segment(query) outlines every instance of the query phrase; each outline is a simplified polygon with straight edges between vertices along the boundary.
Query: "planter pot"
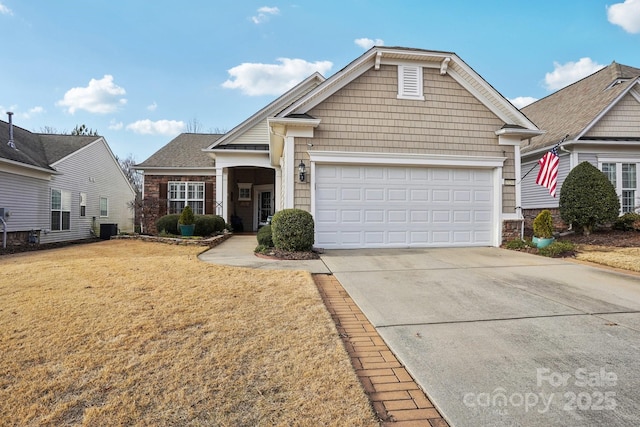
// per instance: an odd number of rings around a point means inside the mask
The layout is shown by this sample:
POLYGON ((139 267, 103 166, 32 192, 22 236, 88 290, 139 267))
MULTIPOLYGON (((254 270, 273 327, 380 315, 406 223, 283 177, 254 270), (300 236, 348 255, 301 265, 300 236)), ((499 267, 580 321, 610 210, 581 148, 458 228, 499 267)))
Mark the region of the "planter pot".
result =
POLYGON ((180 228, 181 235, 186 237, 193 236, 194 231, 195 227, 195 224, 187 225, 182 225, 181 223, 180 228))
POLYGON ((532 238, 532 244, 537 247, 537 246, 539 239, 538 237, 534 236, 532 238))
POLYGON ((537 248, 543 248, 548 246, 556 239, 552 237, 553 238, 538 238, 538 240, 536 244, 537 248))

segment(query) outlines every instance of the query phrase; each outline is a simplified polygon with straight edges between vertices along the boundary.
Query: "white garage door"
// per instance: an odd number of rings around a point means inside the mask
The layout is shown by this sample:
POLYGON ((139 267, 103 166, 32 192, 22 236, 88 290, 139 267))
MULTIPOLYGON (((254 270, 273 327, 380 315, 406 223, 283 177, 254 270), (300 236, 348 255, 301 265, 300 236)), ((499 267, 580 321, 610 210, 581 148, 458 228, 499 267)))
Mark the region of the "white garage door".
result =
POLYGON ((494 226, 492 170, 486 169, 468 169, 344 165, 319 164, 316 169, 315 204, 316 236, 316 246, 323 248, 439 247, 452 246, 491 246, 494 226))

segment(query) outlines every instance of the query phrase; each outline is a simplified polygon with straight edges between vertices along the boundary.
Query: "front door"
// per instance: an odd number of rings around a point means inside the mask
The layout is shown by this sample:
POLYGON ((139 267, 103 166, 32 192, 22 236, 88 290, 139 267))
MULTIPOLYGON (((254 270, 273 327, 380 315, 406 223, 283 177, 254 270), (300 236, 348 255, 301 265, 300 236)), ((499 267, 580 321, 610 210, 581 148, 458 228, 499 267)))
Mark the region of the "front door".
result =
POLYGON ((255 225, 255 229, 267 224, 269 217, 273 215, 275 202, 274 197, 273 186, 268 185, 266 186, 255 186, 255 199, 256 203, 255 206, 256 210, 255 225))

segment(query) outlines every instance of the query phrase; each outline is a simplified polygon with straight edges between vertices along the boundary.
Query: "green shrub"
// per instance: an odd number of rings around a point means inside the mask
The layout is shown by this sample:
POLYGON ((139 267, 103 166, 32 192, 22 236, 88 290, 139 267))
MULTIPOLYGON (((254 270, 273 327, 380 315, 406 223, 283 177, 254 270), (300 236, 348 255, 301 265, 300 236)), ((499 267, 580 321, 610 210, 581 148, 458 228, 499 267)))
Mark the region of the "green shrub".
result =
POLYGON ((179 214, 170 214, 159 218, 156 222, 156 228, 159 234, 164 234, 179 235, 180 233, 178 229, 179 214))
POLYGON ((553 220, 550 210, 544 209, 536 216, 533 222, 533 228, 534 236, 540 238, 548 239, 553 237, 553 220))
POLYGON ((575 253, 575 245, 570 242, 560 241, 556 241, 547 246, 543 248, 538 248, 538 254, 543 256, 550 257, 558 257, 573 256, 575 253))
POLYGON ((192 209, 189 205, 186 205, 183 209, 180 215, 179 219, 179 223, 182 225, 193 225, 195 222, 195 216, 192 209))
POLYGON ((524 240, 520 239, 515 239, 507 242, 504 246, 506 249, 515 250, 520 250, 532 247, 532 245, 528 242, 524 240))
POLYGON ((628 231, 633 230, 640 231, 640 213, 628 212, 616 219, 612 227, 619 230, 628 231))
POLYGON ((224 219, 217 215, 195 215, 195 226, 194 235, 199 236, 210 236, 224 231, 226 225, 224 219))
POLYGON ((257 240, 259 245, 267 247, 273 247, 274 246, 272 234, 272 229, 271 225, 265 225, 258 230, 257 236, 257 240))
POLYGON ((620 206, 615 189, 605 174, 586 161, 581 163, 570 172, 562 185, 559 206, 562 219, 567 223, 573 224, 577 229, 582 229, 584 234, 589 235, 595 225, 613 222, 618 217, 620 206))
POLYGON ((308 212, 298 209, 286 209, 276 213, 273 217, 272 222, 272 234, 274 246, 278 249, 288 251, 307 251, 311 250, 314 242, 314 223, 312 215, 308 212))
POLYGON ((255 253, 266 254, 270 251, 272 247, 270 247, 263 245, 259 244, 254 250, 255 253))

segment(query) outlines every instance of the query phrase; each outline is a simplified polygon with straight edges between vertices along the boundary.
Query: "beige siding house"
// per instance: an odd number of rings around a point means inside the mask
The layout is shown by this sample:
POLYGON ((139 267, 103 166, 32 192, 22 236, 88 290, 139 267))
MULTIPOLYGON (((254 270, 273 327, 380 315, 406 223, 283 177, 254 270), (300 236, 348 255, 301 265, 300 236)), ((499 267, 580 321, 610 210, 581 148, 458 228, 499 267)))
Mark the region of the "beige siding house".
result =
POLYGON ((0 120, 0 210, 3 214, 4 225, 1 220, 2 246, 18 245, 29 243, 51 243, 86 239, 100 233, 101 224, 116 225, 109 228, 131 233, 134 228, 134 214, 130 206, 135 198, 135 191, 125 176, 104 138, 95 136, 81 136, 36 134, 0 120))
POLYGON ((546 188, 536 185, 537 162, 547 151, 564 139, 558 152, 560 160, 558 177, 557 194, 561 193, 562 184, 570 171, 581 162, 588 161, 605 173, 614 185, 620 199, 621 213, 637 211, 640 206, 640 135, 640 69, 613 62, 605 68, 522 109, 525 115, 547 132, 543 135, 538 136, 522 146, 522 174, 532 171, 522 180, 523 196, 522 205, 528 222, 542 209, 550 209, 558 219, 559 198, 551 197, 546 188))
POLYGON ((311 212, 315 221, 315 247, 327 248, 481 246, 498 246, 511 233, 519 233, 521 192, 519 187, 520 165, 520 144, 542 132, 454 53, 395 47, 374 47, 327 80, 316 73, 202 151, 214 160, 217 212, 230 222, 242 223, 243 230, 257 230, 276 211, 288 208, 299 208, 311 212))

